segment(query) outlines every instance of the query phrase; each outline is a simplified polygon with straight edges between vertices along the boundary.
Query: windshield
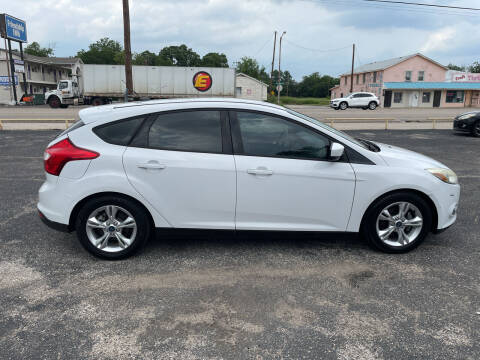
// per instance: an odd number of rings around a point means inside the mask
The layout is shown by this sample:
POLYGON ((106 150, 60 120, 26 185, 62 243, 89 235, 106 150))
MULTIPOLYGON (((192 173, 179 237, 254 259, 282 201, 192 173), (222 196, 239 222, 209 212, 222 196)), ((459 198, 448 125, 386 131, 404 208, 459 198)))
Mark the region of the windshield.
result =
POLYGON ((354 143, 359 146, 368 150, 370 150, 368 146, 364 143, 361 142, 347 134, 341 131, 335 129, 329 126, 318 120, 303 114, 287 108, 286 110, 290 113, 294 115, 310 122, 327 130, 332 132, 337 135, 349 141, 354 143))
POLYGON ((59 83, 59 90, 60 90, 68 88, 68 82, 63 81, 59 83))

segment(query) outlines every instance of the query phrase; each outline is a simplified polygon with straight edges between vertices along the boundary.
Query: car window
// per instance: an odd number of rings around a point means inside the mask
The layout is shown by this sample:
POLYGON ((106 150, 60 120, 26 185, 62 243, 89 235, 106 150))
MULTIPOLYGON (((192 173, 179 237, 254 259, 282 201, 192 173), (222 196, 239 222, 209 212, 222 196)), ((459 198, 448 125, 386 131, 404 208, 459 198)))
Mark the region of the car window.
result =
POLYGON ((119 145, 128 145, 128 144, 138 128, 142 123, 145 117, 137 117, 135 118, 127 119, 118 121, 104 125, 101 125, 93 129, 93 132, 103 140, 108 143, 119 145))
POLYGON ((237 148, 235 152, 240 152, 245 155, 255 156, 276 157, 282 157, 327 160, 330 142, 328 138, 317 133, 300 124, 281 118, 260 113, 238 111, 237 114, 237 122, 243 147, 243 151, 237 148))
POLYGON ((148 146, 154 148, 168 150, 197 152, 218 153, 222 153, 222 142, 221 119, 220 111, 185 111, 160 114, 156 117, 151 126, 148 135, 148 146))
POLYGON ((68 82, 63 81, 61 82, 60 82, 58 87, 59 89, 60 90, 68 88, 68 82))

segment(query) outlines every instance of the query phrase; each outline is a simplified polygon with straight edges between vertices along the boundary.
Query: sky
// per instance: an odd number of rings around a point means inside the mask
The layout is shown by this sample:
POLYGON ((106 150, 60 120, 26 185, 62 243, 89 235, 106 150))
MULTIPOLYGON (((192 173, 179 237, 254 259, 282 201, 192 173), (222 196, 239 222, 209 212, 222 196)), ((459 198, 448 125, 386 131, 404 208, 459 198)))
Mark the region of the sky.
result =
MULTIPOLYGON (((222 0, 130 0, 131 38, 133 52, 148 50, 158 53, 164 46, 186 44, 201 55, 211 52, 221 52, 226 54, 231 67, 243 56, 253 57, 270 72, 271 67, 274 31, 285 32, 282 44, 281 69, 290 71, 294 79, 301 80, 302 76, 317 72, 333 76, 348 72, 351 66, 352 44, 357 46, 355 66, 419 52, 443 64, 469 65, 475 61, 480 61, 480 42, 477 35, 480 11, 443 10, 431 8, 374 3, 360 0, 222 0)), ((57 56, 73 56, 81 49, 87 49, 89 44, 107 36, 123 44, 122 0, 24 0, 20 1, 0 0, 0 11, 27 21, 28 42, 37 41, 43 46, 53 47, 57 56)), ((480 0, 421 0, 420 2, 467 7, 480 7, 480 0)), ((275 66, 278 69, 278 42, 275 66)))

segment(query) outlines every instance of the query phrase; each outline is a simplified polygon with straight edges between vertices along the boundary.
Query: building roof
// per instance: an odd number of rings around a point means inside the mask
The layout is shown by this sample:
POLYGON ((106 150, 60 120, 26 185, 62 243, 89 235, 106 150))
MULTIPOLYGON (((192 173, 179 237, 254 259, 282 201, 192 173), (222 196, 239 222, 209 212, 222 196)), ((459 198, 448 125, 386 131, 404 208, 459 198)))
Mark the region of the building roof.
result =
MULTIPOLYGON (((448 69, 446 67, 420 53, 416 53, 410 55, 393 58, 381 61, 369 63, 356 68, 354 68, 354 73, 363 73, 376 71, 383 70, 398 64, 411 58, 416 56, 420 56, 429 61, 445 69, 448 69)), ((350 75, 350 72, 342 74, 343 75, 350 75)))
MULTIPOLYGON (((78 62, 83 63, 83 62, 80 58, 72 57, 41 57, 28 54, 24 52, 24 58, 26 61, 43 64, 48 65, 72 65, 78 62)), ((20 58, 20 52, 17 50, 12 50, 12 53, 20 58)), ((5 51, 5 49, 0 49, 0 51, 5 51)))
POLYGON ((480 83, 453 82, 384 82, 384 89, 407 90, 436 90, 434 89, 443 90, 480 90, 480 83))
POLYGON ((243 76, 247 78, 257 82, 260 83, 260 84, 268 87, 269 86, 265 83, 257 79, 240 72, 241 73, 237 73, 236 76, 243 76))

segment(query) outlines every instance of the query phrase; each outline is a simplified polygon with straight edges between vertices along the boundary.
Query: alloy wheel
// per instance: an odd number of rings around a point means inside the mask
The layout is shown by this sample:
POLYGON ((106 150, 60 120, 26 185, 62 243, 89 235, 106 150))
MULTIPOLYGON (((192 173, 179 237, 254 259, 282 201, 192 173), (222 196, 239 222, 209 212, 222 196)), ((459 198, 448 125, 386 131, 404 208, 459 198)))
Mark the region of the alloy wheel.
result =
POLYGON ((423 228, 423 216, 419 209, 411 203, 407 202, 396 202, 384 208, 377 217, 376 226, 377 235, 382 242, 393 247, 402 247, 408 245, 417 239, 423 228))
POLYGON ((137 224, 134 217, 128 211, 121 207, 116 205, 107 205, 98 208, 89 215, 86 222, 86 233, 89 240, 94 246, 100 250, 108 252, 119 252, 129 247, 134 241, 137 234, 137 224))

